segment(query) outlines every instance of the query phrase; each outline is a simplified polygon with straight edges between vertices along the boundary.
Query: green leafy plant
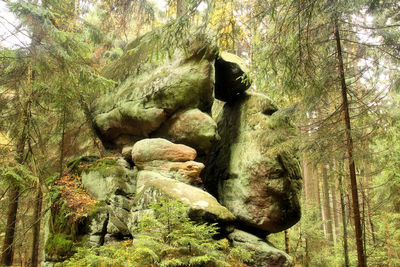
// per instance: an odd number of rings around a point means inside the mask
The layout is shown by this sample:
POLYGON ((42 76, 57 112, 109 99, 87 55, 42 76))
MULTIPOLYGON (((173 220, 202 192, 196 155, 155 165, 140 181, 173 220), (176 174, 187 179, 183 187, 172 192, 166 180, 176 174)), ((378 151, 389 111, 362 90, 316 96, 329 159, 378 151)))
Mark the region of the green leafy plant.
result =
POLYGON ((137 232, 134 239, 128 241, 112 243, 98 248, 82 248, 67 262, 67 266, 246 266, 244 262, 251 262, 252 253, 240 247, 231 248, 227 239, 217 240, 213 239, 218 232, 216 224, 209 224, 205 223, 201 224, 191 221, 187 215, 187 207, 175 200, 170 200, 162 197, 158 203, 151 203, 152 211, 138 221, 137 232))

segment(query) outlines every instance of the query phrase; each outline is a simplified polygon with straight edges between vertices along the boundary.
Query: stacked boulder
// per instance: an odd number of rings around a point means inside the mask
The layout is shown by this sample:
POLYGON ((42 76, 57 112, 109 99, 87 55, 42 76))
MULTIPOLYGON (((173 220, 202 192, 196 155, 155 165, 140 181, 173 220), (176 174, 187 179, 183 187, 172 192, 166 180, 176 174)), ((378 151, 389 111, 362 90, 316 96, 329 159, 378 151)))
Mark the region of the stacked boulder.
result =
MULTIPOLYGON (((106 67, 104 75, 116 82, 117 86, 99 98, 94 105, 94 125, 99 137, 110 153, 121 154, 115 166, 83 172, 81 176, 83 186, 90 196, 103 205, 96 206, 81 227, 89 246, 99 246, 110 241, 116 241, 134 237, 134 231, 140 218, 151 212, 150 205, 161 197, 167 197, 184 203, 189 209, 188 216, 194 220, 217 223, 221 230, 221 235, 228 238, 234 246, 242 246, 255 252, 254 262, 248 266, 291 266, 291 258, 267 242, 265 237, 270 233, 282 231, 294 225, 300 218, 299 196, 301 185, 301 177, 294 147, 286 145, 295 131, 287 116, 263 94, 247 92, 251 84, 244 61, 236 56, 225 52, 219 53, 213 43, 199 38, 194 41, 186 55, 176 53, 172 59, 162 64, 149 64, 150 53, 139 46, 136 53, 125 53, 120 60, 106 67)), ((140 45, 140 38, 132 45, 140 45)))
MULTIPOLYGON (((188 206, 189 210, 189 216, 197 219, 228 224, 233 222, 235 218, 226 208, 219 204, 215 197, 201 189, 191 185, 200 179, 199 175, 205 164, 193 161, 196 157, 196 151, 188 146, 173 143, 167 140, 159 138, 153 139, 145 139, 138 142, 133 146, 132 153, 132 159, 139 171, 137 175, 137 194, 135 200, 132 218, 136 220, 140 218, 139 214, 144 210, 148 209, 151 202, 156 202, 158 197, 163 196, 180 201, 188 206)), ((130 224, 135 227, 135 220, 130 224)))

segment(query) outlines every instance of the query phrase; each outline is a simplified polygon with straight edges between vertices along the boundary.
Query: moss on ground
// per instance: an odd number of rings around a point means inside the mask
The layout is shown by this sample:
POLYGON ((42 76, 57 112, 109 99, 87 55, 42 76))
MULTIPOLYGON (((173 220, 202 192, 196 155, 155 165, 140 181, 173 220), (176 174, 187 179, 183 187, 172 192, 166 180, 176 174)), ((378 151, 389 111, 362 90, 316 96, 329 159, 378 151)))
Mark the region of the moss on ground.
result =
POLYGON ((72 256, 76 251, 74 244, 72 235, 65 234, 63 233, 50 233, 45 245, 45 251, 47 255, 54 259, 64 260, 72 256))

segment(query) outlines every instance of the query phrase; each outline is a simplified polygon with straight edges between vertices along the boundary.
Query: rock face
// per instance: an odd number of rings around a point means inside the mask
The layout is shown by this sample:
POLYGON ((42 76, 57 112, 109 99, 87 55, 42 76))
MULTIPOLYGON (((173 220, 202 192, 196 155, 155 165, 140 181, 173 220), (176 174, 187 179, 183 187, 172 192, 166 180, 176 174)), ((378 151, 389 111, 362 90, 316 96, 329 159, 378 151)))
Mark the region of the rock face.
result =
POLYGON ((176 143, 181 143, 193 147, 200 154, 207 154, 219 138, 217 131, 217 126, 214 120, 207 114, 197 109, 191 109, 182 111, 176 113, 157 130, 152 136, 161 136, 176 143))
POLYGON ((131 195, 136 192, 135 181, 133 175, 131 171, 120 166, 109 166, 111 167, 100 168, 88 171, 82 173, 82 184, 88 194, 92 197, 97 200, 106 200, 109 196, 118 195, 131 195))
POLYGON ((254 252, 252 265, 259 267, 289 267, 293 266, 291 257, 287 254, 281 250, 277 249, 269 243, 255 236, 240 230, 236 230, 227 236, 230 239, 234 246, 241 246, 249 250, 254 252))
POLYGON ((251 228, 257 229, 267 232, 278 232, 288 228, 297 222, 300 218, 300 212, 299 195, 301 187, 301 179, 299 165, 294 150, 283 150, 279 145, 286 141, 293 127, 287 122, 287 118, 281 118, 277 108, 267 97, 261 94, 250 93, 233 102, 225 104, 223 110, 218 119, 218 129, 221 139, 206 164, 207 168, 205 175, 207 188, 214 189, 213 193, 218 195, 219 201, 233 213, 239 221, 251 228))
POLYGON ((93 115, 95 128, 104 145, 114 157, 101 159, 91 158, 78 168, 77 181, 94 203, 91 211, 77 219, 72 226, 54 225, 69 211, 60 209, 64 204, 58 203, 52 211, 46 249, 46 262, 63 261, 74 253, 71 249, 73 243, 83 246, 100 246, 109 242, 134 238, 138 220, 144 216, 153 212, 150 204, 164 197, 177 200, 188 207, 188 216, 193 220, 217 223, 221 228, 220 236, 229 238, 234 246, 242 246, 255 252, 254 261, 248 266, 291 266, 290 256, 268 244, 264 238, 266 234, 281 231, 290 227, 300 219, 299 193, 301 186, 299 166, 294 149, 288 141, 295 131, 289 120, 265 95, 246 92, 250 85, 246 74, 247 70, 244 61, 236 56, 225 52, 219 53, 212 42, 196 37, 189 47, 187 54, 176 52, 172 59, 156 64, 149 61, 152 43, 147 46, 140 46, 142 39, 136 40, 128 47, 136 52, 124 54, 121 59, 106 67, 102 74, 116 82, 116 86, 96 100, 93 115), (209 115, 214 101, 213 116, 209 115), (254 236, 248 232, 254 233, 262 238, 254 236))

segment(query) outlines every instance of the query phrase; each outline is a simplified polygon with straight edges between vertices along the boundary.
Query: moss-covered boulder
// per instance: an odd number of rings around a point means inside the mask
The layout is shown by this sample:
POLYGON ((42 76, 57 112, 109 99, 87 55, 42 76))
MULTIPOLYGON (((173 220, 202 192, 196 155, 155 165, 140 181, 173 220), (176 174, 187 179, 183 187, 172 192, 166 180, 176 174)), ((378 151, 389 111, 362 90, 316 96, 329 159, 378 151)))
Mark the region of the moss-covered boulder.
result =
POLYGON ((164 160, 168 161, 181 162, 190 161, 195 159, 197 155, 196 151, 192 148, 184 145, 179 144, 175 144, 165 139, 161 138, 154 138, 150 139, 145 139, 138 142, 133 146, 132 153, 132 157, 133 161, 139 168, 142 164, 156 160, 164 160))
POLYGON ((206 163, 205 178, 207 189, 218 196, 220 203, 229 209, 243 225, 266 232, 278 232, 288 228, 297 222, 300 218, 300 209, 299 196, 301 188, 301 176, 298 162, 293 144, 287 142, 294 133, 294 128, 289 121, 265 95, 252 93, 232 102, 226 103, 218 120, 218 131, 221 136, 221 140, 206 163))
POLYGON ((93 164, 87 168, 82 172, 82 184, 87 193, 93 198, 98 201, 105 200, 109 197, 116 195, 133 195, 136 191, 136 183, 134 177, 134 172, 119 165, 115 160, 107 163, 102 163, 103 159, 93 164))
POLYGON ((248 263, 248 266, 253 267, 289 267, 293 266, 291 257, 284 252, 276 248, 271 244, 264 240, 246 232, 238 230, 231 232, 228 237, 231 241, 234 246, 241 246, 250 251, 254 252, 251 263, 248 263))
POLYGON ((225 223, 232 222, 235 218, 235 216, 218 202, 212 195, 196 187, 174 180, 165 177, 155 172, 148 172, 146 179, 147 180, 142 182, 143 186, 141 190, 135 198, 135 207, 132 211, 144 210, 148 209, 151 203, 157 201, 158 197, 165 196, 180 201, 189 207, 189 215, 193 218, 203 220, 225 222, 225 223))
POLYGON ((188 110, 184 110, 176 113, 163 124, 152 136, 165 138, 173 142, 187 145, 194 148, 200 154, 207 154, 216 141, 219 137, 217 131, 217 126, 214 120, 207 114, 197 109, 192 109, 188 110))
POLYGON ((141 169, 138 173, 137 180, 139 184, 142 179, 145 174, 146 176, 146 171, 151 171, 156 172, 168 178, 174 179, 187 184, 194 184, 201 181, 200 177, 200 173, 205 167, 203 163, 192 161, 180 162, 176 162, 166 161, 156 160, 158 161, 153 161, 142 164, 141 169))
POLYGON ((117 75, 118 85, 99 98, 94 106, 94 121, 100 137, 105 145, 110 148, 118 146, 122 147, 123 140, 129 140, 128 136, 135 140, 147 137, 172 115, 177 111, 190 108, 197 108, 208 113, 212 105, 214 81, 214 64, 215 52, 207 52, 207 57, 202 57, 206 50, 214 51, 205 47, 200 46, 186 55, 175 53, 175 57, 160 64, 156 61, 153 65, 149 60, 144 64, 133 64, 136 60, 135 54, 140 52, 145 54, 137 54, 137 58, 147 58, 154 51, 143 49, 140 39, 133 45, 140 48, 124 55, 118 62, 113 64, 119 66, 133 66, 129 71, 124 70, 125 74, 117 75), (147 72, 140 70, 145 64, 147 72))

